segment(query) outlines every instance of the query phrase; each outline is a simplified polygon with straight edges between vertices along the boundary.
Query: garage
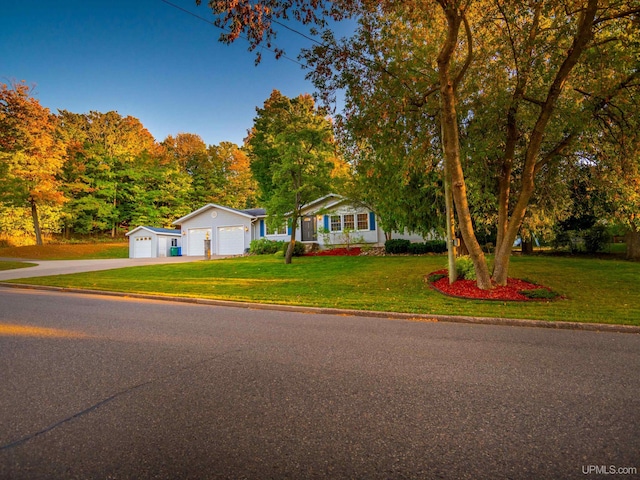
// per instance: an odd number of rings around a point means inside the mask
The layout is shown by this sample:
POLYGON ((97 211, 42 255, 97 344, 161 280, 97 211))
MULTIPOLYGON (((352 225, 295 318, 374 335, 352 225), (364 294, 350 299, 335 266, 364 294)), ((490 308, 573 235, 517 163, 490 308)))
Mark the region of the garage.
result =
POLYGON ((180 255, 182 240, 182 235, 180 230, 146 226, 139 226, 126 234, 129 239, 129 258, 149 258, 166 257, 172 255, 180 255))
POLYGON ((133 245, 133 258, 152 258, 152 240, 150 236, 144 237, 135 237, 133 245))
POLYGON ((206 238, 212 239, 212 228, 194 228, 188 230, 188 250, 187 254, 190 256, 204 256, 205 253, 204 248, 204 242, 206 238))
POLYGON ((245 249, 244 239, 245 237, 245 231, 243 226, 226 226, 222 227, 218 227, 217 231, 218 247, 218 255, 234 255, 243 254, 245 249))

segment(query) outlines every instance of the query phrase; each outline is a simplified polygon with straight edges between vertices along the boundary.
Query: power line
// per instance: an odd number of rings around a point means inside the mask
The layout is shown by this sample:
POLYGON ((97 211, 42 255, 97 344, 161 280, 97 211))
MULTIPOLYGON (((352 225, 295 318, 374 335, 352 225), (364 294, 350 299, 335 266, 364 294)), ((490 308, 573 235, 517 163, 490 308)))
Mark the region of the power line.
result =
MULTIPOLYGON (((180 11, 193 17, 217 28, 225 32, 229 31, 211 21, 201 16, 186 9, 167 0, 159 0, 162 2, 180 11)), ((283 54, 280 54, 280 57, 290 61, 304 68, 308 68, 306 65, 298 61, 283 54)), ((317 43, 320 43, 316 41, 316 40, 306 36, 300 32, 298 32, 291 28, 278 22, 274 22, 296 33, 317 43)), ((260 49, 266 50, 275 54, 279 53, 268 47, 260 45, 260 49)), ((249 39, 242 35, 238 36, 250 43, 249 39)))

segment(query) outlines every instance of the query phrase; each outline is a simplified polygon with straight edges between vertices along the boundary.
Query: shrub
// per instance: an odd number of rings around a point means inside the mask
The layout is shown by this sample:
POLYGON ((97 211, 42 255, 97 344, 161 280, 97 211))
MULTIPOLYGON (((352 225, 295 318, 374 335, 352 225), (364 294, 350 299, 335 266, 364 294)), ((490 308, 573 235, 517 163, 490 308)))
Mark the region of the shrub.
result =
POLYGON ((258 255, 271 254, 275 253, 282 249, 282 244, 286 244, 286 242, 269 240, 270 239, 263 238, 259 239, 250 241, 250 247, 249 249, 250 253, 258 255))
POLYGON ((443 253, 447 251, 447 245, 445 240, 433 240, 425 242, 428 246, 431 252, 436 253, 443 253))
POLYGON ((390 254, 399 253, 407 253, 411 243, 409 240, 399 239, 390 239, 385 242, 385 252, 390 254))
POLYGON ((476 280, 476 276, 474 267, 472 259, 468 256, 463 256, 456 258, 455 263, 457 277, 460 279, 472 280, 476 280))
POLYGON ((427 279, 429 283, 433 283, 439 280, 448 276, 447 274, 430 274, 427 279))
MULTIPOLYGON (((296 241, 294 246, 293 255, 294 257, 303 256, 305 253, 305 245, 301 242, 296 241)), ((290 242, 280 242, 284 245, 282 245, 282 250, 285 254, 285 256, 290 242)))
POLYGON ((430 247, 427 243, 411 243, 408 248, 408 253, 417 255, 422 254, 428 253, 432 251, 430 247))
POLYGON ((609 235, 605 226, 603 225, 595 225, 584 233, 584 242, 586 251, 590 253, 595 253, 604 251, 609 241, 609 235))
POLYGON ((539 289, 523 290, 518 292, 528 298, 535 299, 554 299, 560 296, 559 294, 551 290, 544 288, 537 288, 539 289))

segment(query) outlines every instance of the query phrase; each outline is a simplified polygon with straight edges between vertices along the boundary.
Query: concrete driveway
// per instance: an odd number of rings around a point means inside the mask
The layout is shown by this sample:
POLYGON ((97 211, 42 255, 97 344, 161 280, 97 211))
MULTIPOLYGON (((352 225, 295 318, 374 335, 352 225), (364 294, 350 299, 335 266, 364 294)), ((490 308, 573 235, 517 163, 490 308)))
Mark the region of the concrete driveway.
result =
MULTIPOLYGON (((0 258, 0 260, 15 260, 38 264, 37 266, 10 270, 0 271, 0 281, 43 276, 68 274, 113 269, 136 266, 147 265, 191 262, 204 260, 202 256, 180 256, 181 257, 145 258, 96 259, 82 260, 37 260, 15 259, 4 259, 0 258)), ((225 257, 212 257, 213 260, 225 257)))

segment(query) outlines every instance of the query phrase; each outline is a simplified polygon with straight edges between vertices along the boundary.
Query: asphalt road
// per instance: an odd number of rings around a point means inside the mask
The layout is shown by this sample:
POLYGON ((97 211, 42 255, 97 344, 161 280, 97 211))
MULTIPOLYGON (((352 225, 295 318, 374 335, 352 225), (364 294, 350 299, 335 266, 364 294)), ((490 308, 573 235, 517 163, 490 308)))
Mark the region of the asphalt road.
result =
POLYGON ((304 314, 113 298, 0 288, 0 479, 282 479, 330 478, 367 479, 436 478, 467 479, 639 478, 640 474, 611 475, 640 469, 640 335, 442 323, 422 323, 372 318, 304 314))

